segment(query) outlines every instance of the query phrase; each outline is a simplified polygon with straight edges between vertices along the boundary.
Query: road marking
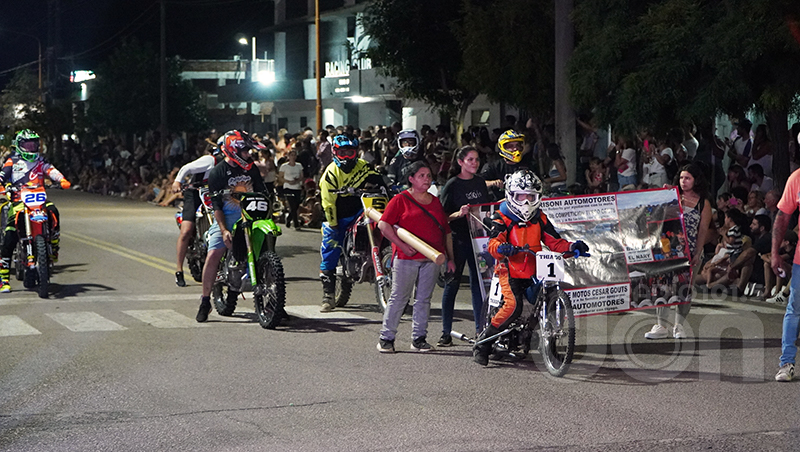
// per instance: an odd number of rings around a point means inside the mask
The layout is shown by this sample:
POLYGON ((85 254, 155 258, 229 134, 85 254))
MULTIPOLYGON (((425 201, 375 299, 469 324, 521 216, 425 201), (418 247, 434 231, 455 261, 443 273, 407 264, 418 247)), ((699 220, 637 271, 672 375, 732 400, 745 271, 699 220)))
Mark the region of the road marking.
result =
POLYGON ((105 318, 94 312, 72 312, 70 313, 48 313, 47 316, 68 329, 74 332, 111 331, 118 331, 128 329, 118 324, 105 318))
POLYGON ((170 309, 162 309, 160 310, 127 310, 122 312, 154 327, 159 328, 185 328, 204 327, 208 326, 207 324, 199 323, 194 319, 190 318, 170 309))
POLYGON ((84 296, 73 296, 66 298, 55 298, 41 299, 32 294, 28 297, 0 298, 0 306, 4 306, 28 304, 36 304, 38 305, 46 303, 55 304, 70 303, 117 302, 171 302, 192 300, 197 301, 199 297, 197 293, 191 294, 176 294, 172 295, 168 294, 134 295, 120 295, 110 296, 106 295, 84 296))
POLYGON ((60 236, 73 240, 107 251, 132 260, 169 273, 174 273, 174 264, 162 259, 120 246, 112 243, 106 242, 87 236, 73 232, 62 232, 60 236))
POLYGON ((365 317, 345 312, 337 311, 323 313, 318 310, 321 308, 317 305, 306 305, 304 306, 286 306, 285 309, 289 314, 309 319, 328 320, 369 320, 365 317))
POLYGON ((5 315, 0 317, 0 336, 14 336, 31 335, 42 334, 40 331, 31 326, 15 315, 5 315))

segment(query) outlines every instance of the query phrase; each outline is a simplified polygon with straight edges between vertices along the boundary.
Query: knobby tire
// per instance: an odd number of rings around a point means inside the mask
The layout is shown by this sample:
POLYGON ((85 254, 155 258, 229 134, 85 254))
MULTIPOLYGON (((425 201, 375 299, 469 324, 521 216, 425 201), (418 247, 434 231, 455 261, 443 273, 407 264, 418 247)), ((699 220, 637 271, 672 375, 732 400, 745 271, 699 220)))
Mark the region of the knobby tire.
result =
POLYGON ((556 377, 562 377, 568 370, 573 358, 575 347, 575 324, 574 315, 570 298, 562 289, 549 291, 546 295, 546 320, 540 323, 539 340, 539 350, 549 373, 556 377), (557 306, 561 308, 557 314, 557 306))
POLYGON ((274 329, 280 323, 285 304, 285 281, 283 267, 279 256, 273 252, 269 251, 265 251, 261 255, 257 263, 258 283, 257 292, 260 294, 254 296, 255 306, 260 325, 266 329, 274 329))

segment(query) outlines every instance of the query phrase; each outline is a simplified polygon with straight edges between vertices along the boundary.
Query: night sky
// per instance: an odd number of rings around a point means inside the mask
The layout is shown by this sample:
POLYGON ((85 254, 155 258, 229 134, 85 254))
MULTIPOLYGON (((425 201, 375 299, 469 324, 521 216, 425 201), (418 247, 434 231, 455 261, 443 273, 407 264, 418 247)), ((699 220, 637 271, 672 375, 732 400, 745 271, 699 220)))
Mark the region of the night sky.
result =
MULTIPOLYGON (((155 0, 61 0, 63 57, 72 57, 74 69, 92 69, 125 39, 134 36, 141 41, 152 42, 154 50, 159 48, 159 2, 155 0)), ((274 6, 273 0, 167 0, 167 55, 177 55, 189 59, 212 59, 229 58, 243 50, 233 37, 239 32, 248 36, 270 25, 263 19, 274 6)), ((10 30, 37 36, 42 41, 43 58, 48 44, 47 0, 2 0, 0 8, 0 73, 0 87, 5 85, 12 74, 7 71, 21 64, 37 61, 38 46, 33 38, 6 31, 10 30)))

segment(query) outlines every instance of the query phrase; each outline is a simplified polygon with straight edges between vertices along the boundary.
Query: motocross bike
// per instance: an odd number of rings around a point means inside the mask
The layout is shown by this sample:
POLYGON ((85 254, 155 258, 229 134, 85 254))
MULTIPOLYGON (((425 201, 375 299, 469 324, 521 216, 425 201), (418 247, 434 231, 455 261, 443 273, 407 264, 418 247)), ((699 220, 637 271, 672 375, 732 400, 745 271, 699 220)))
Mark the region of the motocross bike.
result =
MULTIPOLYGON (((188 194, 187 191, 191 189, 197 190, 201 202, 197 209, 195 224, 194 233, 188 245, 186 255, 187 263, 189 267, 191 275, 196 282, 202 282, 202 272, 206 257, 208 237, 207 236, 208 230, 214 220, 212 203, 209 191, 206 186, 189 184, 184 187, 184 200, 188 194)), ((182 207, 178 211, 175 215, 177 225, 180 231, 182 223, 182 207)))
MULTIPOLYGON (((374 285, 376 299, 380 312, 384 312, 388 304, 389 297, 391 293, 391 270, 392 252, 391 243, 385 239, 377 228, 377 224, 363 212, 358 218, 347 230, 343 241, 339 264, 336 269, 337 281, 335 296, 336 307, 342 307, 346 305, 350 298, 354 284, 366 282, 374 285)), ((358 189, 348 188, 333 192, 339 194, 348 194, 360 196, 362 205, 365 211, 370 208, 382 213, 388 202, 388 196, 385 189, 358 189)))
POLYGON ((233 315, 239 295, 252 286, 255 309, 260 325, 266 329, 274 329, 280 322, 285 313, 285 284, 283 268, 280 258, 275 252, 276 239, 281 233, 281 229, 273 221, 270 198, 261 193, 232 192, 225 190, 222 194, 229 194, 241 205, 241 218, 236 221, 232 230, 233 240, 232 250, 227 250, 220 263, 216 279, 212 287, 212 299, 218 313, 223 316, 233 315))
POLYGON ((12 190, 19 192, 22 209, 16 217, 16 229, 19 238, 13 259, 17 279, 22 281, 26 289, 36 288, 40 298, 48 298, 49 280, 51 275, 53 263, 51 258, 52 254, 52 248, 51 239, 53 235, 50 224, 49 213, 46 209, 47 197, 44 186, 34 185, 25 185, 18 188, 12 187, 12 190))
MULTIPOLYGON (((514 247, 514 251, 531 254, 537 259, 537 274, 531 277, 533 295, 523 309, 523 313, 503 331, 477 342, 479 344, 492 343, 495 359, 523 359, 532 347, 537 346, 548 372, 555 377, 562 377, 569 368, 573 358, 575 347, 575 322, 570 296, 559 286, 563 276, 563 258, 573 256, 571 252, 561 254, 545 251, 535 252, 525 247, 514 247)), ((486 303, 486 327, 494 314, 499 310, 503 303, 498 276, 494 275, 486 303)))

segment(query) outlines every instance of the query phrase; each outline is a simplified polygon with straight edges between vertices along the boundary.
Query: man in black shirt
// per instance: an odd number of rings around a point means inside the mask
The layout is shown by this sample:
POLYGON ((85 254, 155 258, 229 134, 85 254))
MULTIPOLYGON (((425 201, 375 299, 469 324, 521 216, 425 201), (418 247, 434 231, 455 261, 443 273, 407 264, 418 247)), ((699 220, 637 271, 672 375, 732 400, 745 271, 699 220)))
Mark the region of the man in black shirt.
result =
POLYGON ((739 292, 743 293, 748 283, 751 283, 763 285, 765 281, 764 274, 764 262, 760 256, 771 253, 771 223, 768 215, 756 215, 751 222, 750 227, 752 242, 752 246, 745 249, 729 268, 728 279, 732 282, 739 278, 738 284, 739 292))
POLYGON ((533 170, 533 156, 532 152, 526 152, 524 145, 525 136, 513 130, 508 130, 502 134, 498 140, 498 149, 499 153, 503 158, 485 166, 480 175, 486 180, 486 184, 489 189, 490 193, 495 201, 504 199, 504 184, 505 176, 521 169, 529 169, 533 170))

